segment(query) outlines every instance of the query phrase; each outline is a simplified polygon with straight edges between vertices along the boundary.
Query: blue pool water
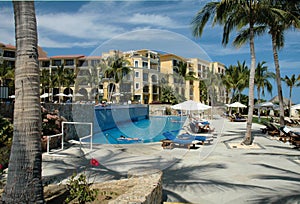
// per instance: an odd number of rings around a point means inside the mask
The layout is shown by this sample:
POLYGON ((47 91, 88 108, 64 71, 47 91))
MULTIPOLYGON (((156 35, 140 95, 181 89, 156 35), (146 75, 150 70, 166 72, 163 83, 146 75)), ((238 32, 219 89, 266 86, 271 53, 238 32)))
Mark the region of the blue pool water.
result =
POLYGON ((177 135, 182 127, 185 118, 181 118, 177 116, 152 116, 148 118, 150 119, 145 119, 133 122, 129 122, 120 124, 118 124, 116 128, 114 128, 98 133, 93 136, 93 144, 122 144, 143 143, 156 142, 166 138, 162 134, 167 131, 171 132, 175 135, 177 135), (125 138, 134 138, 134 140, 120 139, 120 136, 125 136, 125 138))

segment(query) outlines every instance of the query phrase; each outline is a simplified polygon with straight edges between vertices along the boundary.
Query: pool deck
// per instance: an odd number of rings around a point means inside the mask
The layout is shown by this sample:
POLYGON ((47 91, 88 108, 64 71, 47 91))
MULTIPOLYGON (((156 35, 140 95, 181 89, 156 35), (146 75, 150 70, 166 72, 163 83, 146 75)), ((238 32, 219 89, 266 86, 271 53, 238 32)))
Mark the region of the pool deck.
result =
POLYGON ((218 134, 211 145, 198 145, 194 148, 189 150, 184 147, 176 147, 172 149, 162 149, 161 142, 145 144, 115 145, 93 145, 93 151, 89 151, 88 147, 80 148, 76 144, 62 151, 53 153, 49 155, 43 153, 43 175, 46 182, 53 183, 64 182, 75 172, 85 172, 93 182, 98 182, 116 179, 126 178, 131 169, 159 169, 163 171, 163 189, 164 201, 173 202, 194 203, 296 203, 300 201, 299 189, 300 183, 300 150, 294 149, 291 145, 281 142, 261 133, 259 124, 253 124, 254 145, 250 147, 240 147, 239 145, 245 134, 246 122, 230 122, 222 117, 212 120, 218 134), (88 163, 92 157, 96 159, 101 163, 98 167, 93 167, 88 163))

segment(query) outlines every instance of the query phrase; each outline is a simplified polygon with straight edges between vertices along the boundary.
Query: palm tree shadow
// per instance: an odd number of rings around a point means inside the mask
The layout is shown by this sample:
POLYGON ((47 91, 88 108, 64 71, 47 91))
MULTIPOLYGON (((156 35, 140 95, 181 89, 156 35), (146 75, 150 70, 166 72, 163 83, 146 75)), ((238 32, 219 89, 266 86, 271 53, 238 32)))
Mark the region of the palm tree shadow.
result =
POLYGON ((228 191, 236 191, 240 189, 252 190, 255 189, 271 190, 273 189, 254 185, 241 184, 225 182, 221 180, 208 178, 209 177, 205 177, 205 174, 215 171, 219 169, 227 169, 226 164, 212 163, 211 164, 195 166, 178 169, 171 167, 163 171, 163 201, 171 201, 182 202, 186 203, 191 202, 186 198, 184 198, 184 195, 176 192, 181 192, 192 191, 200 195, 213 192, 228 191), (196 172, 203 175, 202 176, 198 176, 194 173, 196 172))

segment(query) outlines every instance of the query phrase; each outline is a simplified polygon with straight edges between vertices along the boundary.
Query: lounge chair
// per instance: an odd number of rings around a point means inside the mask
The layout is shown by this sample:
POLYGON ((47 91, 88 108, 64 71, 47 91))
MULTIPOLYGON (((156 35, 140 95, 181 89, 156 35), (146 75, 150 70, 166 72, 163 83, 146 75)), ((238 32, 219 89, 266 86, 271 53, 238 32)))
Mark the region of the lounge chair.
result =
POLYGON ((280 135, 280 140, 284 142, 289 141, 289 142, 297 147, 300 147, 300 134, 291 130, 291 129, 285 126, 284 127, 280 127, 279 130, 284 134, 280 135))
POLYGON ((193 133, 200 133, 213 132, 214 130, 215 129, 210 127, 210 123, 207 121, 199 121, 193 120, 195 121, 191 121, 189 125, 190 125, 190 129, 191 129, 193 133))
POLYGON ((189 137, 193 138, 193 139, 201 142, 201 144, 209 143, 209 144, 213 142, 213 136, 214 138, 213 134, 207 133, 202 133, 198 134, 193 132, 190 128, 190 127, 185 126, 184 125, 183 130, 185 130, 186 134, 182 134, 184 135, 188 134, 189 137))
POLYGON ((230 121, 233 122, 245 122, 248 120, 243 116, 239 116, 233 115, 230 117, 230 121))
POLYGON ((183 137, 178 138, 170 132, 166 131, 168 132, 164 132, 163 135, 165 136, 166 140, 162 140, 163 144, 162 143, 163 149, 165 145, 167 146, 171 146, 171 148, 174 144, 178 144, 180 146, 187 146, 189 150, 192 145, 194 148, 195 144, 193 142, 194 140, 190 137, 188 135, 185 137, 181 136, 183 137), (172 143, 168 145, 167 144, 167 143, 172 143))
POLYGON ((280 134, 280 131, 274 124, 266 122, 263 122, 263 124, 267 127, 261 128, 261 130, 263 133, 267 133, 272 136, 275 136, 280 134))

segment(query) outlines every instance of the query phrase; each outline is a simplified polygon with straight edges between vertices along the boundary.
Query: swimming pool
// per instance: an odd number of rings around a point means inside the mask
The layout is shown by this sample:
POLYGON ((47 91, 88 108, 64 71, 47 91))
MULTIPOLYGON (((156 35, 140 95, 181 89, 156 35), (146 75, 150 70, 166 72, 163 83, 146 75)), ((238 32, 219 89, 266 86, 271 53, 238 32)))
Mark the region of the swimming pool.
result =
POLYGON ((186 118, 181 118, 178 116, 150 116, 149 119, 145 119, 137 121, 118 124, 116 128, 113 128, 93 135, 93 144, 122 144, 143 143, 156 142, 166 138, 162 134, 167 131, 171 132, 176 135, 178 134, 186 118), (127 138, 136 138, 136 140, 128 140, 120 139, 120 136, 124 136, 127 138))

